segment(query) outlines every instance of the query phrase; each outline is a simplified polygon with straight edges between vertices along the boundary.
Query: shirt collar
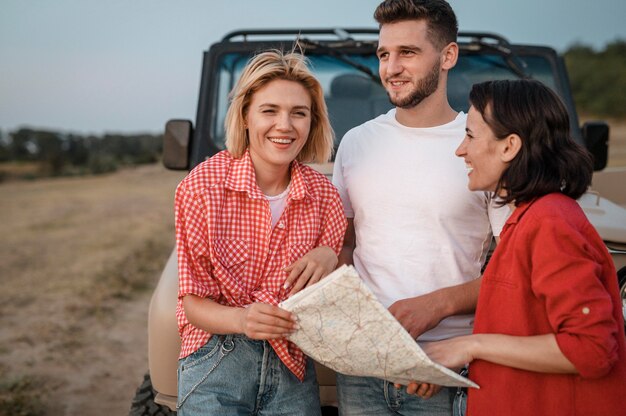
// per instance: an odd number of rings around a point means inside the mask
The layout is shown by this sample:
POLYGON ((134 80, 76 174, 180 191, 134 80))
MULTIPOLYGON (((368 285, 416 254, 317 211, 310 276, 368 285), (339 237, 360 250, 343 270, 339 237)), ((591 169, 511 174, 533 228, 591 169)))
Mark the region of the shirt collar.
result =
POLYGON ((518 223, 525 213, 533 204, 537 199, 538 198, 535 198, 527 202, 525 202, 516 207, 511 214, 506 223, 509 224, 514 224, 518 223))
MULTIPOLYGON (((246 150, 242 157, 233 160, 225 181, 225 188, 231 190, 239 192, 246 192, 251 199, 260 199, 264 197, 256 182, 256 177, 253 164, 248 150, 246 150)), ((288 199, 296 200, 300 200, 309 194, 307 185, 302 172, 302 166, 298 161, 293 161, 291 165, 291 175, 290 190, 288 199)))
POLYGON ((307 194, 309 194, 308 189, 306 182, 302 173, 302 166, 298 161, 293 161, 291 168, 291 188, 289 196, 289 199, 296 200, 300 200, 304 199, 307 194))

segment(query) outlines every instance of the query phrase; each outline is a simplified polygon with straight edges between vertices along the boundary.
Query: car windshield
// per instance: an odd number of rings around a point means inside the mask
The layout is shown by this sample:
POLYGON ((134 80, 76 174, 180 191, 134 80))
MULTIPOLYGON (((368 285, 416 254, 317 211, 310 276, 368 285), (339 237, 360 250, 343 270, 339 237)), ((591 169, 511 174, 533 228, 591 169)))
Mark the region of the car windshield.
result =
MULTIPOLYGON (((337 146, 343 136, 349 129, 388 111, 392 106, 383 87, 362 71, 344 60, 328 55, 309 55, 311 66, 323 88, 331 122, 336 135, 335 146, 337 146)), ((448 95, 450 103, 455 110, 467 112, 469 107, 468 98, 470 89, 473 84, 489 80, 518 78, 501 54, 481 52, 462 54, 453 70, 449 73, 448 86, 448 95)), ((238 52, 221 55, 217 83, 218 93, 216 97, 213 128, 211 135, 218 149, 224 149, 224 121, 228 104, 228 96, 250 56, 238 52)), ((543 56, 523 55, 519 57, 525 65, 524 73, 557 90, 551 61, 543 56)), ((374 54, 363 55, 348 55, 344 57, 348 60, 371 69, 373 73, 378 73, 378 60, 374 54)))

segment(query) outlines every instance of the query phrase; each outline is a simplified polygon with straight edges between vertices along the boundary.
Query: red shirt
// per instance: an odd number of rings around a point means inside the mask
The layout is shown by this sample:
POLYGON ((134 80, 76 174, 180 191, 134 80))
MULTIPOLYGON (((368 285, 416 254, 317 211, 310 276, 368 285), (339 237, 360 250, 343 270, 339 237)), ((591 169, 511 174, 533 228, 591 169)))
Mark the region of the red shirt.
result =
MULTIPOLYGON (((208 341, 212 334, 191 325, 186 318, 182 304, 183 296, 190 294, 210 299, 223 305, 241 307, 257 302, 276 305, 286 298, 288 291, 283 288, 287 275, 283 269, 315 247, 328 246, 339 252, 347 224, 337 191, 323 175, 297 162, 292 163, 290 188, 285 209, 276 226, 272 229, 269 202, 257 186, 253 164, 247 151, 240 159, 235 159, 224 150, 197 166, 178 186, 175 199, 177 248, 179 275, 177 318, 182 343, 180 359, 193 353, 208 341)), ((285 339, 269 341, 281 361, 300 379, 304 378, 305 359, 301 350, 285 339)))
POLYGON ((622 396, 626 393, 626 350, 622 316, 622 308, 614 265, 602 240, 575 201, 561 194, 551 194, 516 208, 501 233, 501 240, 484 274, 476 312, 474 333, 498 333, 519 336, 528 336, 554 333, 560 350, 574 365, 580 374, 550 374, 520 370, 480 360, 473 361, 470 367, 470 377, 480 385, 480 390, 470 389, 468 400, 468 416, 496 415, 625 415, 626 411, 622 396))

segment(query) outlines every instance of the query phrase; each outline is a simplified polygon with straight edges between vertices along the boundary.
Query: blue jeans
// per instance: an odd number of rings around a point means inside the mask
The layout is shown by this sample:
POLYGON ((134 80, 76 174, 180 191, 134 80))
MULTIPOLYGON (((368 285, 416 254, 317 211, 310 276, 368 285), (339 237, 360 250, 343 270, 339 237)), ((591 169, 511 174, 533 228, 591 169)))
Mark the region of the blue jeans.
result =
POLYGON ((423 399, 415 395, 407 394, 405 386, 397 390, 393 384, 377 378, 348 376, 341 374, 337 374, 337 385, 340 416, 361 416, 400 415, 407 416, 411 415, 428 416, 452 416, 452 405, 457 388, 449 388, 443 387, 439 393, 428 399, 423 399))
POLYGON ((454 398, 453 409, 453 416, 466 416, 467 398, 467 391, 464 389, 458 388, 454 398))
MULTIPOLYGON (((467 388, 460 388, 460 387, 456 389, 455 397, 453 404, 453 416, 465 416, 466 412, 467 402, 467 388)), ((467 366, 460 370, 460 375, 465 376, 463 377, 468 377, 469 373, 468 367, 467 366)))
POLYGON ((273 416, 290 416, 295 415, 320 416, 320 408, 319 393, 313 361, 308 358, 305 378, 302 383, 294 376, 280 360, 268 342, 249 339, 243 335, 235 335, 219 336, 215 335, 198 351, 178 361, 178 401, 177 408, 179 416, 211 415, 230 416, 252 415, 273 416))

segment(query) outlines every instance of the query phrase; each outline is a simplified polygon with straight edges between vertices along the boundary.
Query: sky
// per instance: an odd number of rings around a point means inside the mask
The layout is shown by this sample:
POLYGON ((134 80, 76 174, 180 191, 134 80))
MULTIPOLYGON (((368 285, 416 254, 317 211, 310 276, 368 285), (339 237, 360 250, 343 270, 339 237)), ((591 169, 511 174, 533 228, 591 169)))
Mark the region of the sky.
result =
MULTIPOLYGON (((380 0, 46 0, 0 0, 0 133, 23 127, 46 129, 83 134, 161 132, 166 121, 172 118, 194 119, 199 88, 202 52, 229 31, 246 28, 376 27, 372 14, 380 0)), ((513 42, 547 45, 563 51, 575 43, 583 43, 600 50, 610 41, 626 38, 626 1, 622 0, 499 0, 449 0, 458 17, 460 30, 497 32, 513 42)))

